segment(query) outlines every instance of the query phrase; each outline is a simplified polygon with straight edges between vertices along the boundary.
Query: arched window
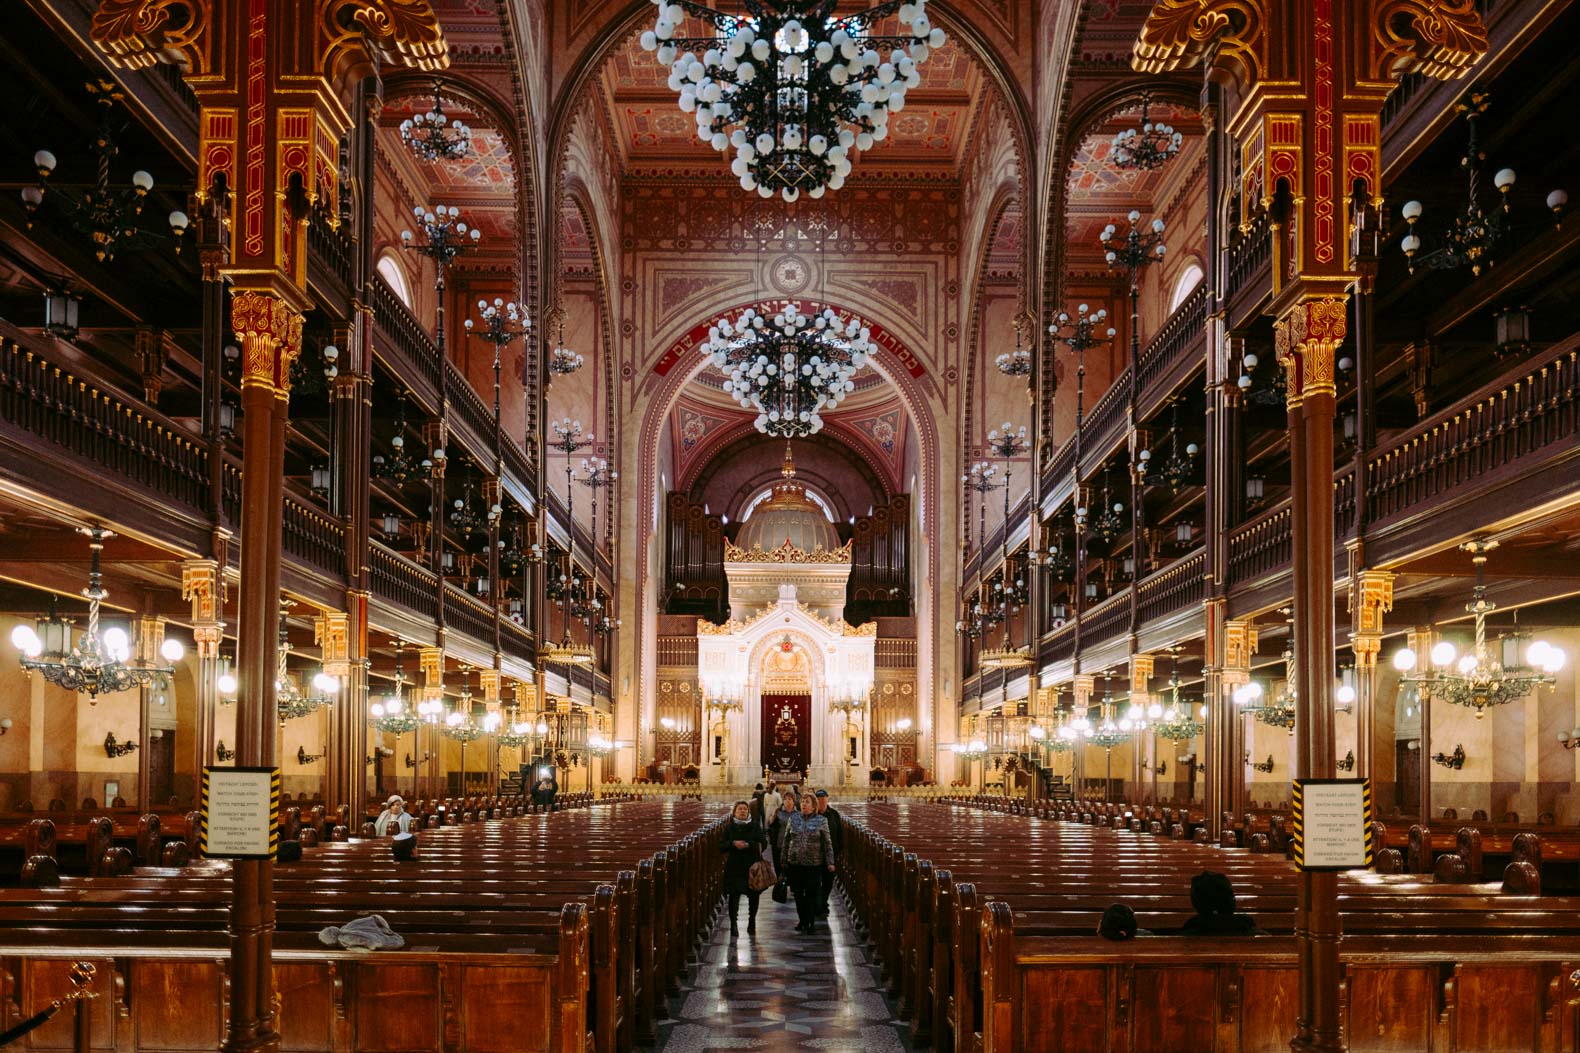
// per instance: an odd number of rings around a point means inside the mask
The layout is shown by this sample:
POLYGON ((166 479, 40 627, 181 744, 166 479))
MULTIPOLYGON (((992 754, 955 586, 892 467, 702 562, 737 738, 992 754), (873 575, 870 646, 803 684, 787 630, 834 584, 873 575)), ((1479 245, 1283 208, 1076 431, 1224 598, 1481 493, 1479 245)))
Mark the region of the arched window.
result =
POLYGON ((404 271, 393 254, 387 252, 377 261, 376 270, 403 304, 409 308, 412 306, 410 291, 404 271))
POLYGON ((1191 261, 1179 275, 1175 283, 1169 307, 1171 314, 1184 302, 1204 278, 1204 272, 1199 264, 1191 261))
MULTIPOLYGON (((809 489, 803 488, 806 497, 820 508, 830 523, 837 522, 831 508, 822 496, 809 489)), ((755 509, 774 494, 774 488, 770 487, 757 495, 746 507, 741 516, 741 523, 747 521, 755 509)))

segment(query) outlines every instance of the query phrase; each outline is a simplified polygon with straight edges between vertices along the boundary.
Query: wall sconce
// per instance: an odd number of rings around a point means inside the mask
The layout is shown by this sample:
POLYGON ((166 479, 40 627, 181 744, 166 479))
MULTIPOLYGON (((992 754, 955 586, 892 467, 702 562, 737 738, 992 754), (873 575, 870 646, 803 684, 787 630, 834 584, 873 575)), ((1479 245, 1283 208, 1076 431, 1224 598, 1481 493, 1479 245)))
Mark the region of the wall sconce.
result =
POLYGON ((73 340, 78 335, 81 300, 63 287, 62 289, 47 289, 44 295, 44 332, 64 340, 73 340))
POLYGON ((1500 357, 1522 354, 1530 349, 1530 312, 1526 306, 1504 308, 1494 315, 1495 337, 1495 353, 1500 357))
POLYGON ((236 755, 236 751, 231 749, 227 749, 223 741, 221 739, 216 746, 216 756, 222 762, 228 762, 234 760, 236 755))
POLYGON ((395 751, 392 748, 380 746, 375 748, 373 753, 365 756, 365 764, 370 766, 374 763, 376 758, 387 758, 393 756, 395 751))
POLYGON ((299 746, 296 758, 298 764, 304 766, 320 760, 324 757, 324 753, 314 754, 308 754, 305 749, 305 746, 299 746))
POLYGON ((1466 757, 1462 744, 1456 744, 1453 754, 1449 755, 1439 752, 1433 755, 1432 759, 1435 764, 1454 770, 1460 770, 1465 763, 1466 757))
POLYGON ((112 731, 106 734, 104 745, 107 758, 116 758, 126 755, 138 749, 137 741, 118 742, 112 731))
POLYGON ((1245 755, 1245 763, 1249 765, 1256 771, 1266 773, 1271 773, 1274 766, 1274 756, 1270 754, 1265 762, 1252 762, 1248 751, 1245 755))
POLYGON ((13 721, 9 718, 0 719, 0 736, 4 736, 13 726, 13 721))
POLYGON ((1336 762, 1336 768, 1341 771, 1353 771, 1355 764, 1355 756, 1353 750, 1349 750, 1345 756, 1336 762))
MULTIPOLYGON (((1580 725, 1570 730, 1557 732, 1557 739, 1564 749, 1580 749, 1580 725)), ((0 734, 4 733, 3 727, 8 725, 10 721, 0 721, 0 734)))
POLYGON ((1160 759, 1155 766, 1150 766, 1144 763, 1141 766, 1143 771, 1151 772, 1161 776, 1165 774, 1167 770, 1166 760, 1160 759))

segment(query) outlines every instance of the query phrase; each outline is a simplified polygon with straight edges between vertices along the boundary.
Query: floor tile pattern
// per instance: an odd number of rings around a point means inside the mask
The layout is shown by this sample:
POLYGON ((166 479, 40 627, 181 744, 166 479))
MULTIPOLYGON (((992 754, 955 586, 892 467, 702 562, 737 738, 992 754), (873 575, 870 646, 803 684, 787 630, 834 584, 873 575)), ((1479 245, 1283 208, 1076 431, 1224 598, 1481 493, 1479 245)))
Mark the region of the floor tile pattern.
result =
POLYGON ((811 936, 795 933, 796 915, 793 903, 775 904, 767 894, 762 897, 756 935, 746 933, 746 903, 741 904, 740 936, 731 937, 728 916, 721 910, 698 963, 682 983, 680 998, 670 1002, 671 1019, 658 1025, 659 1053, 693 1053, 712 1050, 760 1050, 769 1053, 810 1050, 838 1053, 910 1053, 909 1031, 884 993, 880 975, 837 891, 831 899, 830 914, 811 936))

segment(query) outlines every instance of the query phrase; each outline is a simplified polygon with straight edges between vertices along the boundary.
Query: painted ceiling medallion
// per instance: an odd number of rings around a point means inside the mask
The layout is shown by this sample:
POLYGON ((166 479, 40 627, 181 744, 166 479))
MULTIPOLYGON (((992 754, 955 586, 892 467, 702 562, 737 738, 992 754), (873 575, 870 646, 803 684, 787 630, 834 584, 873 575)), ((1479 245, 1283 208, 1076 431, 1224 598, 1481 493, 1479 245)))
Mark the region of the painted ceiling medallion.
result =
POLYGON ((921 83, 917 66, 947 41, 943 30, 929 24, 925 0, 885 3, 841 17, 830 0, 741 0, 746 14, 726 14, 700 4, 655 0, 658 10, 654 29, 643 33, 639 44, 670 69, 668 86, 678 93, 681 110, 695 115, 698 138, 720 152, 735 150, 732 168, 743 189, 794 202, 804 190, 813 199, 842 186, 852 167, 850 151, 867 149, 888 136, 890 117, 904 108, 906 91, 921 83), (713 32, 695 37, 675 36, 689 16, 704 22, 713 32), (874 34, 876 24, 895 14, 903 31, 895 35, 874 34))

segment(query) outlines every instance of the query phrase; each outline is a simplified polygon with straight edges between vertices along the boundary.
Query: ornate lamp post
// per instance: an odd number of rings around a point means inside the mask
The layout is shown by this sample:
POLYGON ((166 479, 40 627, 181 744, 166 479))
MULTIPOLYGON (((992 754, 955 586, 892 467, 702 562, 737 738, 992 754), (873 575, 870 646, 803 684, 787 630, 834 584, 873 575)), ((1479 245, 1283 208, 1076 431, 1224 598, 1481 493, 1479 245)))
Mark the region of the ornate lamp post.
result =
POLYGON ((436 269, 437 315, 436 340, 441 359, 446 346, 444 297, 446 269, 455 258, 477 246, 481 238, 481 231, 459 219, 459 209, 455 206, 434 205, 430 211, 418 206, 413 209, 418 231, 403 230, 401 236, 403 244, 408 248, 435 261, 436 269))

